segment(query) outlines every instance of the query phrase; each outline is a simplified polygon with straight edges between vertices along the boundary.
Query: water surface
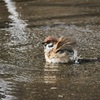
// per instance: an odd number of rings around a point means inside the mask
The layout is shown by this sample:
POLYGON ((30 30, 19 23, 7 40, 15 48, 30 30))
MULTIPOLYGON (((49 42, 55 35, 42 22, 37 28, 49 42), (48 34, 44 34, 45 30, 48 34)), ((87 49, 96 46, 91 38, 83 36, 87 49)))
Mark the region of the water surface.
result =
POLYGON ((41 43, 46 36, 51 35, 56 37, 65 36, 70 36, 76 39, 79 56, 85 58, 95 58, 100 57, 100 1, 96 0, 57 0, 30 0, 24 1, 26 0, 0 0, 0 58, 0 100, 100 100, 100 63, 99 61, 77 64, 46 64, 43 53, 43 47, 41 43))

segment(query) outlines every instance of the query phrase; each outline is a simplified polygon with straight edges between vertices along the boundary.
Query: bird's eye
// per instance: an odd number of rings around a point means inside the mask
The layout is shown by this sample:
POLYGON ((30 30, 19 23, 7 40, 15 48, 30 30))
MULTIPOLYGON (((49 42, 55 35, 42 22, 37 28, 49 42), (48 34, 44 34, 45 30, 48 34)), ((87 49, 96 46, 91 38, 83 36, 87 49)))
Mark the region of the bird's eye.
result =
POLYGON ((46 47, 46 44, 43 46, 46 47))
POLYGON ((44 46, 45 48, 47 45, 47 43, 45 43, 44 46))

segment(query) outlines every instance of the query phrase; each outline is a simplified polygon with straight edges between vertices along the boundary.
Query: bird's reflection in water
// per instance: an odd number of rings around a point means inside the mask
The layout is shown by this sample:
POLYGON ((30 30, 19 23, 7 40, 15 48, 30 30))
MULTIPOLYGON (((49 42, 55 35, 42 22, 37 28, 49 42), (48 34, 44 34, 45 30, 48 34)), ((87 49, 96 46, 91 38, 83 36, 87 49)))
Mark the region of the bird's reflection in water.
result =
POLYGON ((46 63, 44 67, 44 83, 53 84, 51 83, 56 83, 57 81, 57 75, 59 71, 59 66, 56 64, 50 64, 46 63))

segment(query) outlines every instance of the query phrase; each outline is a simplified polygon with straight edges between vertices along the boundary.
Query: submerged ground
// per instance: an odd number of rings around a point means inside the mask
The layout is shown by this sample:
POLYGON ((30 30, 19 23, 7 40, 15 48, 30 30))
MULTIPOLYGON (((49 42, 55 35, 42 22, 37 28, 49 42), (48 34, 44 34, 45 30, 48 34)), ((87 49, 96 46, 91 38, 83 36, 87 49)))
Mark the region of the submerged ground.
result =
POLYGON ((100 63, 99 61, 77 64, 71 64, 49 65, 45 63, 43 52, 43 47, 41 43, 46 36, 51 35, 56 37, 65 36, 70 36, 76 39, 79 56, 85 58, 95 58, 100 57, 100 1, 98 0, 41 0, 0 0, 0 100, 100 100, 100 63))

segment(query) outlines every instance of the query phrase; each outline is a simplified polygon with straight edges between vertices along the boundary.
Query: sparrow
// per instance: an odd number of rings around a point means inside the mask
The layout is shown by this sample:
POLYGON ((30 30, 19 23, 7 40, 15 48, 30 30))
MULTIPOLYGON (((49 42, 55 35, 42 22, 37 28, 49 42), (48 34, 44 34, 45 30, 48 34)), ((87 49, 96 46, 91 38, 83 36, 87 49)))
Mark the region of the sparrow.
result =
POLYGON ((72 38, 68 37, 61 37, 58 39, 54 38, 56 37, 49 36, 45 38, 42 44, 44 45, 44 54, 46 62, 51 63, 66 63, 73 62, 78 63, 78 57, 77 54, 78 56, 77 52, 76 45, 76 40, 75 42, 72 38))

